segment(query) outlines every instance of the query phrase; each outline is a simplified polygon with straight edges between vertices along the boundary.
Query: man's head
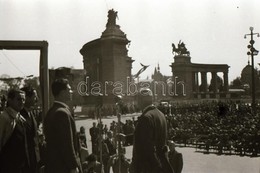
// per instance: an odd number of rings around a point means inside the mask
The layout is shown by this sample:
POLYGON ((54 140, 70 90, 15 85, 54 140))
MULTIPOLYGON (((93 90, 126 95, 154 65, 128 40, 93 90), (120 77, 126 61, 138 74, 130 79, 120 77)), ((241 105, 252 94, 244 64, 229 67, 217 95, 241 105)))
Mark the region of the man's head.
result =
POLYGON ((91 162, 96 162, 97 160, 97 156, 96 155, 92 153, 92 154, 89 155, 86 159, 86 161, 91 162))
POLYGON ((68 80, 64 78, 59 78, 61 79, 56 79, 52 84, 52 93, 56 101, 59 101, 67 103, 67 102, 72 101, 72 97, 73 91, 72 91, 68 80))
POLYGON ((112 131, 109 130, 107 133, 107 137, 110 138, 114 137, 113 136, 112 131))
POLYGON ((174 142, 175 141, 170 141, 172 140, 168 141, 168 144, 170 151, 175 151, 175 146, 176 146, 174 142))
POLYGON ((80 133, 85 133, 85 129, 82 125, 80 128, 80 133))
POLYGON ((35 106, 36 102, 37 104, 38 98, 37 92, 33 87, 29 86, 26 86, 20 89, 25 92, 26 99, 25 102, 25 106, 26 108, 30 108, 34 106, 35 106))
POLYGON ((137 97, 138 103, 139 108, 142 110, 146 107, 152 104, 153 102, 153 95, 152 91, 148 88, 141 88, 138 93, 137 97))
POLYGON ((18 112, 22 110, 24 106, 25 102, 25 92, 21 90, 17 89, 12 89, 8 92, 7 101, 8 107, 10 107, 16 111, 18 112))

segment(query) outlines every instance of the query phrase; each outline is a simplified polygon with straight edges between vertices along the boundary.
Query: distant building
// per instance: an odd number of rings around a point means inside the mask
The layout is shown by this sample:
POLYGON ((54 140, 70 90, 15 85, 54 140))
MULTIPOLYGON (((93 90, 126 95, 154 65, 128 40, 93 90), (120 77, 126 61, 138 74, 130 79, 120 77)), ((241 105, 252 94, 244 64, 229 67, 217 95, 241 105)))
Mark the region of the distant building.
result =
MULTIPOLYGON (((242 85, 246 85, 250 88, 251 88, 252 82, 252 67, 249 63, 248 61, 248 64, 245 66, 241 72, 241 79, 242 85)), ((260 80, 259 82, 260 73, 259 75, 256 69, 254 70, 255 82, 256 88, 258 89, 260 88, 259 84, 260 86, 260 80)))
POLYGON ((172 91, 174 86, 170 84, 169 85, 169 80, 172 80, 172 78, 171 76, 167 76, 163 75, 160 71, 160 68, 159 63, 157 67, 155 67, 154 72, 152 75, 152 80, 151 84, 152 90, 154 94, 154 99, 156 102, 160 102, 166 100, 171 100, 173 96, 173 91, 172 91))
MULTIPOLYGON (((51 85, 54 80, 60 78, 67 78, 73 91, 73 101, 72 106, 80 105, 84 104, 84 100, 82 96, 79 94, 78 89, 78 84, 83 81, 85 81, 86 71, 83 69, 74 69, 66 67, 62 67, 55 69, 51 69, 49 70, 50 86, 50 94, 51 92, 51 85)), ((51 103, 52 103, 54 99, 51 93, 50 96, 51 103)))
POLYGON ((172 75, 173 73, 172 79, 175 84, 175 89, 174 87, 175 94, 174 98, 176 99, 180 98, 181 99, 198 99, 205 98, 209 99, 224 98, 229 98, 228 89, 228 72, 229 66, 226 64, 199 64, 191 63, 191 59, 190 54, 187 50, 184 43, 179 43, 178 49, 173 45, 173 54, 175 52, 174 61, 171 65, 172 71, 172 75), (222 77, 218 76, 219 73, 221 73, 222 77), (208 80, 209 76, 211 79, 209 83, 208 80))
MULTIPOLYGON (((248 61, 248 63, 243 69, 241 72, 241 79, 240 77, 241 81, 242 87, 246 92, 247 95, 251 95, 252 81, 252 67, 249 63, 248 61)), ((255 84, 256 94, 259 98, 260 94, 260 75, 259 71, 256 70, 258 69, 254 69, 255 84)))

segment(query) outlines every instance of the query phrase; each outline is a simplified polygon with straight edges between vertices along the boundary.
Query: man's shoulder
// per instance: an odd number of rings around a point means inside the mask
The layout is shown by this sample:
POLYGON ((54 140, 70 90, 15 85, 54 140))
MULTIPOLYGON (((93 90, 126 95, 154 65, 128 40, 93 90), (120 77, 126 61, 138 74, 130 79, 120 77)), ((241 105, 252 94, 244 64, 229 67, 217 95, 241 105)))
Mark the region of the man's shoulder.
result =
POLYGON ((6 124, 6 122, 10 121, 10 118, 7 112, 4 110, 0 115, 0 123, 2 124, 6 124))
POLYGON ((155 112, 156 111, 156 107, 154 105, 150 105, 146 107, 143 111, 142 116, 149 116, 149 114, 151 114, 155 112))
POLYGON ((4 110, 0 115, 0 119, 3 119, 8 118, 8 114, 6 110, 4 110))
POLYGON ((178 151, 176 151, 176 153, 182 155, 182 153, 178 151))
POLYGON ((16 119, 18 112, 14 111, 12 108, 8 107, 6 108, 5 109, 0 115, 1 122, 2 121, 13 121, 11 120, 16 119))
POLYGON ((152 106, 149 107, 144 111, 143 116, 152 117, 150 116, 154 116, 157 115, 155 116, 163 115, 161 116, 165 115, 158 109, 157 108, 157 107, 152 105, 152 106))
POLYGON ((179 151, 173 151, 175 152, 170 152, 169 154, 169 158, 182 158, 182 153, 178 152, 179 151))
POLYGON ((181 153, 177 151, 176 150, 176 154, 178 157, 182 157, 182 153, 181 153))
POLYGON ((50 117, 48 118, 53 117, 50 119, 61 117, 67 116, 66 117, 71 115, 70 111, 65 107, 56 105, 53 105, 48 111, 46 116, 45 119, 49 119, 46 117, 50 117))
POLYGON ((144 108, 143 113, 156 109, 155 105, 151 104, 153 105, 150 105, 144 108))
POLYGON ((50 111, 55 112, 68 112, 69 110, 67 107, 61 104, 54 103, 52 107, 51 106, 50 111))

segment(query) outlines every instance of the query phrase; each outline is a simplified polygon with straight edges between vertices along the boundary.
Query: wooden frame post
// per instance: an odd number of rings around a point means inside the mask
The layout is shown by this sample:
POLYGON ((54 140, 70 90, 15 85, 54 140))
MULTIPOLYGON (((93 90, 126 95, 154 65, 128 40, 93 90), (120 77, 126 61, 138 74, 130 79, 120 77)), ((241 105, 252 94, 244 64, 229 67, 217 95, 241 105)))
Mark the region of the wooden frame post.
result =
POLYGON ((44 120, 44 117, 46 114, 49 108, 49 80, 48 61, 48 42, 46 41, 17 41, 7 40, 1 41, 0 39, 0 50, 4 49, 9 50, 40 50, 40 63, 39 68, 41 92, 42 97, 43 111, 42 117, 44 120))

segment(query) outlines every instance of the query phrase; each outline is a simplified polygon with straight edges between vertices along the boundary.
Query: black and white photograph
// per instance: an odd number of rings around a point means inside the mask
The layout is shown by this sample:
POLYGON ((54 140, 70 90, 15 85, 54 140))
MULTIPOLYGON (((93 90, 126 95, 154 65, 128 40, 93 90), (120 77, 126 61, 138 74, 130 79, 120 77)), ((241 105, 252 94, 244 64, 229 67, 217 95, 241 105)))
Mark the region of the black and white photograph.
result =
POLYGON ((155 0, 0 0, 0 173, 260 173, 260 62, 259 58, 260 42, 260 0, 165 0, 161 1, 155 0))

